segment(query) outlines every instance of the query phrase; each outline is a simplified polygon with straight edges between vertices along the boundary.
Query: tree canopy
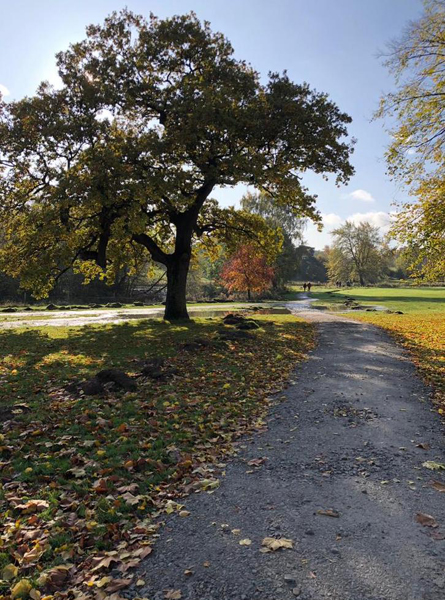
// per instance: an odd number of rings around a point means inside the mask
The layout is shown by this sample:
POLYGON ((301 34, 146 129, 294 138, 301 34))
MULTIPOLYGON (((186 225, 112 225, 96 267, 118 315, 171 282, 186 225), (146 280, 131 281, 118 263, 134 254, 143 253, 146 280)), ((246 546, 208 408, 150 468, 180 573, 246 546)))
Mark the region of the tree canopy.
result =
POLYGON ((377 116, 389 117, 394 124, 390 131, 392 140, 386 155, 390 174, 405 184, 416 201, 403 204, 392 232, 394 237, 406 246, 412 257, 411 267, 415 273, 432 280, 445 276, 445 75, 445 0, 424 0, 424 15, 417 21, 410 23, 402 37, 391 44, 386 64, 395 77, 397 86, 396 91, 385 95, 382 99, 377 116))
POLYGON ((111 280, 123 265, 130 269, 143 251, 167 269, 166 318, 187 318, 185 290, 193 245, 219 237, 247 236, 265 247, 276 238, 259 216, 220 207, 210 196, 217 186, 233 186, 241 182, 267 191, 278 203, 316 221, 320 218, 315 206, 315 199, 301 183, 301 174, 308 170, 321 174, 335 174, 338 182, 347 182, 353 171, 349 158, 352 146, 344 139, 350 118, 324 95, 313 90, 306 84, 294 84, 286 74, 271 73, 265 85, 251 66, 235 58, 231 44, 222 34, 212 32, 207 22, 201 23, 193 13, 162 20, 152 16, 147 20, 126 10, 110 15, 102 25, 88 26, 86 38, 57 55, 58 70, 63 84, 60 90, 42 82, 35 96, 0 104, 0 212, 4 242, 0 255, 0 267, 10 274, 21 278, 21 286, 44 298, 61 272, 72 266, 88 278, 101 277, 111 280))
POLYGON ((384 271, 386 264, 388 249, 381 239, 378 228, 366 223, 355 224, 346 220, 346 223, 333 231, 334 243, 328 254, 328 272, 331 280, 350 281, 358 279, 361 285, 376 282, 384 271))
POLYGON ((282 233, 282 245, 280 250, 275 258, 273 266, 275 275, 274 282, 275 287, 284 286, 286 282, 294 277, 301 263, 301 256, 296 247, 296 242, 302 243, 303 239, 303 230, 306 223, 306 219, 302 218, 300 213, 294 206, 281 203, 264 191, 253 193, 246 193, 241 200, 241 205, 242 209, 262 217, 265 221, 272 229, 276 229, 282 233))
POLYGON ((251 244, 246 244, 239 247, 237 250, 226 263, 223 268, 221 275, 224 286, 231 292, 246 292, 250 301, 252 293, 261 293, 271 288, 274 276, 274 269, 267 264, 266 258, 263 254, 259 253, 257 248, 251 244))

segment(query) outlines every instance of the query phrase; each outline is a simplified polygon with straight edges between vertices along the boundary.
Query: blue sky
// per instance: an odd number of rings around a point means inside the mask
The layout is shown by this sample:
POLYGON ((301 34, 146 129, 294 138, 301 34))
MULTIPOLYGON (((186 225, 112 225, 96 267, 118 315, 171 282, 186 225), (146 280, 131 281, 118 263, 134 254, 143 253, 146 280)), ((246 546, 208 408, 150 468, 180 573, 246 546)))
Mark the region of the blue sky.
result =
MULTIPOLYGON (((308 243, 319 248, 330 241, 329 230, 348 218, 357 222, 365 220, 380 226, 384 232, 388 222, 388 213, 394 209, 393 203, 407 199, 405 192, 387 178, 383 154, 389 140, 381 122, 371 122, 372 115, 377 106, 380 94, 393 88, 393 81, 377 56, 389 40, 398 37, 409 20, 418 18, 422 11, 421 0, 128 0, 0 0, 0 90, 10 93, 4 99, 16 99, 33 93, 41 80, 57 81, 54 54, 83 37, 86 24, 101 22, 109 12, 126 7, 145 16, 152 12, 161 18, 194 10, 200 18, 210 21, 213 29, 223 32, 233 44, 237 56, 248 61, 265 77, 269 71, 287 70, 290 77, 297 82, 306 81, 313 87, 327 94, 354 119, 349 132, 358 139, 352 160, 357 172, 347 187, 337 188, 333 181, 326 182, 316 175, 309 175, 304 179, 311 192, 318 194, 318 206, 324 217, 325 229, 320 235, 314 226, 308 226, 305 236, 308 243)), ((215 196, 224 204, 237 204, 244 190, 239 188, 218 190, 215 196)))

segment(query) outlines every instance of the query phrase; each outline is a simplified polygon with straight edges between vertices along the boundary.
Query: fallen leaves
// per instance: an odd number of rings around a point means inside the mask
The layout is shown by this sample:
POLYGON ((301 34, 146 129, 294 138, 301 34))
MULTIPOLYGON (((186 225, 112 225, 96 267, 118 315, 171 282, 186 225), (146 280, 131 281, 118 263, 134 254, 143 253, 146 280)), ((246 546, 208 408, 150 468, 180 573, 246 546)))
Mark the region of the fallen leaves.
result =
POLYGON ((443 483, 439 481, 433 481, 431 484, 432 487, 436 490, 440 492, 445 492, 445 483, 443 483))
POLYGON ((239 545, 244 546, 250 546, 252 544, 252 540, 251 540, 247 538, 239 540, 239 545))
POLYGON ((180 590, 166 590, 164 594, 164 598, 167 600, 179 600, 182 598, 182 594, 180 590))
POLYGON ((291 539, 283 538, 279 538, 265 537, 262 542, 262 547, 261 552, 273 552, 282 549, 293 549, 293 542, 291 539))
POLYGON ((423 463, 422 466, 430 470, 436 470, 440 471, 441 470, 445 470, 445 464, 441 463, 438 463, 434 461, 427 461, 423 463))
POLYGON ((325 510, 321 509, 316 511, 318 515, 326 516, 334 518, 338 518, 340 517, 340 513, 338 511, 331 509, 329 509, 325 510))
POLYGON ((430 444, 426 443, 418 443, 420 444, 416 444, 416 447, 426 450, 429 450, 431 448, 430 444))
POLYGON ((426 527, 437 528, 438 524, 435 518, 430 515, 423 513, 418 512, 417 514, 416 512, 416 521, 421 524, 421 525, 426 527))
POLYGON ((215 479, 204 479, 200 481, 200 486, 202 490, 211 493, 216 490, 219 486, 220 484, 219 480, 215 479))
MULTIPOLYGON (((234 440, 243 433, 263 430, 271 392, 276 391, 312 343, 313 328, 289 315, 265 316, 266 323, 255 336, 255 344, 250 339, 214 344, 198 356, 195 352, 176 354, 177 344, 200 335, 216 335, 221 321, 208 321, 177 329, 161 323, 130 324, 95 330, 94 337, 74 328, 67 336, 59 329, 55 340, 37 329, 26 339, 11 334, 4 348, 6 358, 0 357, 0 372, 13 361, 18 374, 0 386, 0 402, 19 397, 27 400, 31 409, 14 416, 14 426, 0 434, 1 463, 5 484, 1 508, 5 580, 13 590, 20 583, 16 597, 23 593, 38 599, 52 593, 100 600, 113 597, 132 582, 131 570, 150 554, 159 530, 154 520, 173 513, 185 518, 189 514, 180 503, 186 494, 200 492, 215 493, 225 470, 224 459, 232 454, 234 440), (104 398, 73 397, 62 388, 70 378, 91 375, 103 367, 102 356, 106 355, 117 366, 128 367, 128 360, 144 359, 153 339, 158 340, 158 349, 179 374, 169 379, 140 381, 137 393, 119 394, 108 393, 104 398), (282 356, 278 370, 275 359, 278 351, 282 356)), ((253 458, 251 468, 258 469, 267 458, 253 458)), ((241 530, 233 529, 232 534, 241 536, 241 530)))
POLYGON ((23 504, 19 504, 15 506, 16 509, 26 514, 34 513, 43 511, 49 507, 49 503, 43 500, 31 500, 23 504))
POLYGON ((254 459, 248 461, 247 464, 250 466, 259 467, 264 464, 267 460, 267 458, 265 457, 262 457, 254 459))
POLYGON ((70 575, 70 566, 59 565, 51 569, 44 574, 42 578, 41 585, 46 588, 50 591, 57 591, 62 589, 67 581, 70 575))
POLYGON ((25 579, 22 579, 14 585, 11 591, 11 598, 13 599, 20 598, 24 598, 28 597, 32 589, 32 586, 29 580, 25 579))
POLYGON ((12 564, 8 564, 3 568, 2 573, 2 579, 8 581, 13 579, 18 576, 18 572, 19 570, 17 566, 12 564))

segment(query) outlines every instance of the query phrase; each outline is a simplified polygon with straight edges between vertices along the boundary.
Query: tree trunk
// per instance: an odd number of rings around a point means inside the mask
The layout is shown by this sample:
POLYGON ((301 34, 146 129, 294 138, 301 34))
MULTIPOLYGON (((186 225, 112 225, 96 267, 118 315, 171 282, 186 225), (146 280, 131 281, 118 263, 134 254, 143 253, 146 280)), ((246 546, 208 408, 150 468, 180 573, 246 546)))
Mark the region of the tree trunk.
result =
POLYGON ((164 316, 165 320, 189 319, 186 302, 186 293, 187 277, 189 269, 190 257, 190 253, 185 253, 178 257, 174 257, 172 261, 167 266, 167 289, 166 304, 164 316))
POLYGON ((252 300, 251 299, 251 293, 250 288, 247 289, 247 293, 248 301, 252 300))

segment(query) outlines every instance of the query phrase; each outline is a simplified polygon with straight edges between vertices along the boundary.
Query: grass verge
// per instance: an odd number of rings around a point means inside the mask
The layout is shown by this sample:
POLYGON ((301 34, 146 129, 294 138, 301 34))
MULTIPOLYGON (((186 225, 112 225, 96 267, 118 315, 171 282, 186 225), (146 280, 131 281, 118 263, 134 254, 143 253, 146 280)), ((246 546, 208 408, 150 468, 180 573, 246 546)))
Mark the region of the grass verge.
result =
POLYGON ((152 321, 97 327, 72 328, 52 327, 2 331, 0 337, 4 353, 0 363, 0 414, 5 424, 0 438, 2 481, 0 495, 3 530, 0 552, 0 598, 31 598, 72 597, 119 598, 119 590, 131 584, 131 571, 150 551, 158 530, 159 516, 182 508, 180 499, 193 491, 214 491, 226 458, 234 452, 233 442, 243 433, 264 429, 264 419, 273 393, 282 388, 295 365, 313 345, 313 327, 290 315, 257 315, 261 328, 252 332, 252 338, 226 342, 218 340, 219 319, 203 319, 176 325, 152 321), (105 367, 118 367, 133 375, 140 370, 138 362, 149 357, 164 357, 177 374, 164 380, 138 378, 137 392, 108 395, 102 398, 70 395, 62 389, 68 381, 88 377, 105 367), (180 346, 199 338, 206 338, 210 345, 189 351, 180 346))

